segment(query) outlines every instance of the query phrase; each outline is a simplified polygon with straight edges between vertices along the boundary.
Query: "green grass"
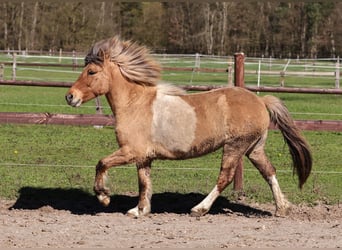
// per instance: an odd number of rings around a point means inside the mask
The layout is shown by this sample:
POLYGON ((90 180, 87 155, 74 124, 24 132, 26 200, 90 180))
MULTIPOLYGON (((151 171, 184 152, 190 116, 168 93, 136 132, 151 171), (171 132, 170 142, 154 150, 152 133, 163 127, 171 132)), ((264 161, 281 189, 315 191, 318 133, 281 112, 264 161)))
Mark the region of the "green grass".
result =
MULTIPOLYGON (((95 170, 94 167, 98 160, 117 149, 113 128, 109 127, 98 129, 91 127, 39 125, 0 125, 0 197, 11 199, 18 197, 21 187, 57 188, 67 189, 75 188, 91 194, 95 170)), ((314 159, 313 171, 302 191, 297 189, 297 179, 292 174, 289 155, 279 131, 271 131, 267 145, 267 152, 273 164, 277 167, 280 186, 288 198, 295 203, 306 202, 312 204, 319 200, 328 203, 341 203, 342 183, 342 167, 340 160, 342 133, 332 132, 305 132, 306 137, 311 145, 314 159)), ((221 150, 203 157, 184 161, 154 161, 152 175, 155 193, 166 192, 178 192, 183 193, 198 192, 204 194, 210 192, 216 181, 221 160, 221 150)), ((95 113, 95 105, 92 101, 76 109, 66 105, 64 95, 67 89, 57 88, 0 86, 0 112, 38 112, 61 113, 95 113)), ((341 95, 291 94, 272 94, 281 98, 286 104, 295 119, 317 119, 342 120, 341 110, 342 104, 341 95)), ((245 158, 244 191, 248 201, 265 202, 272 201, 271 193, 267 184, 251 164, 245 158)), ((227 83, 227 74, 221 73, 163 72, 163 80, 179 84, 212 84, 223 85, 227 83)), ((125 167, 114 168, 109 171, 109 184, 113 194, 138 191, 136 171, 134 166, 130 165, 125 167)), ((21 80, 60 81, 74 82, 79 74, 67 68, 56 68, 57 72, 40 71, 29 69, 18 70, 17 75, 21 80)), ((333 80, 315 78, 311 79, 285 77, 285 86, 315 87, 319 86, 332 87, 333 80)), ((277 86, 280 77, 261 77, 263 86, 277 86)), ((246 75, 246 84, 256 84, 256 75, 246 75)), ((177 62, 171 66, 194 65, 192 57, 186 62, 177 62)), ((222 195, 232 199, 236 196, 230 187, 222 195)), ((105 113, 111 113, 106 101, 102 98, 105 113)), ((10 67, 6 67, 5 79, 10 79, 11 72, 10 67)), ((210 63, 202 60, 201 67, 210 67, 210 63)), ((36 62, 41 59, 33 58, 28 60, 36 62)), ((223 64, 216 64, 220 67, 227 67, 223 64)))
MULTIPOLYGON (((67 113, 71 114, 84 113, 94 114, 96 109, 94 100, 83 105, 79 108, 73 108, 67 105, 65 99, 66 88, 52 88, 42 87, 8 86, 0 86, 0 112, 38 112, 61 113, 67 113)), ((111 112, 109 107, 104 97, 101 97, 101 101, 104 107, 104 111, 106 114, 111 112)))
MULTIPOLYGON (((31 125, 0 125, 0 154, 2 158, 0 164, 0 197, 13 199, 17 197, 21 187, 62 188, 77 188, 87 192, 92 193, 93 180, 95 171, 94 167, 99 159, 111 153, 117 148, 113 128, 96 129, 92 127, 31 125)), ((323 200, 328 203, 337 203, 341 201, 342 184, 341 179, 342 166, 339 162, 340 157, 339 153, 342 139, 342 133, 320 132, 304 132, 312 148, 314 159, 314 166, 312 175, 301 192, 297 187, 297 178, 292 175, 290 157, 279 131, 271 131, 269 137, 267 145, 267 152, 272 162, 277 168, 279 182, 284 192, 291 201, 295 203, 305 202, 313 203, 319 200, 323 200)), ((154 192, 171 192, 188 193, 193 192, 208 193, 215 184, 219 169, 221 158, 220 150, 204 157, 182 161, 155 161, 153 165, 152 177, 154 185, 154 192)), ((245 192, 247 199, 259 202, 268 202, 272 201, 271 193, 267 184, 251 164, 245 158, 245 192)), ((125 167, 114 168, 109 171, 109 186, 114 194, 130 192, 137 192, 137 183, 136 170, 132 164, 125 167)), ((231 187, 227 189, 223 195, 229 198, 234 197, 231 187)))

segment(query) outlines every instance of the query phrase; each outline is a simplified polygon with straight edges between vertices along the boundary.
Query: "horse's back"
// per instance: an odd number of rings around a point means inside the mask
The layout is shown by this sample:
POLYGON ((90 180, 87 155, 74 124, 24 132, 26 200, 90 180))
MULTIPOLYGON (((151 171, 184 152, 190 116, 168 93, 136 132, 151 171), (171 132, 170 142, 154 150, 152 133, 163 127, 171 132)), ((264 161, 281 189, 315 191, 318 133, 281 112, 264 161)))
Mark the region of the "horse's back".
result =
MULTIPOLYGON (((269 123, 269 117, 264 103, 257 95, 245 89, 233 87, 234 88, 224 88, 203 93, 185 95, 181 98, 190 105, 195 112, 195 121, 196 125, 193 139, 191 145, 188 144, 192 151, 192 155, 200 154, 204 154, 215 150, 225 144, 229 144, 233 145, 241 140, 247 145, 255 140, 267 130, 269 123)), ((179 126, 177 130, 183 130, 179 126)))
POLYGON ((212 125, 217 126, 220 124, 224 124, 231 129, 235 130, 240 128, 245 130, 249 128, 252 129, 264 129, 268 127, 269 123, 269 116, 265 105, 261 98, 250 91, 243 88, 235 87, 228 87, 197 94, 191 94, 184 97, 187 102, 195 108, 198 119, 202 120, 202 123, 215 123, 212 125))

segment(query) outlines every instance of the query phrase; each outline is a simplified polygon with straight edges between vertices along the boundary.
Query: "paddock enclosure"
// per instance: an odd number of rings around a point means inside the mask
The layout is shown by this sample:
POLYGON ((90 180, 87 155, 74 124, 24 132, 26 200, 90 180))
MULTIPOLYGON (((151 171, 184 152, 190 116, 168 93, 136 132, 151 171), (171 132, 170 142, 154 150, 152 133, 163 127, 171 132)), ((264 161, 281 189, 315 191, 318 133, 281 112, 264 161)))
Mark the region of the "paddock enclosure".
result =
MULTIPOLYGON (((278 180, 286 196, 295 206, 289 218, 278 218, 270 215, 273 211, 269 189, 256 170, 245 161, 243 173, 243 191, 226 190, 214 206, 213 212, 198 220, 187 215, 194 204, 210 191, 217 177, 220 151, 205 157, 181 162, 176 161, 156 162, 152 168, 152 178, 154 186, 154 210, 151 216, 142 220, 130 220, 122 214, 136 202, 137 183, 135 166, 127 166, 110 171, 109 178, 113 205, 106 210, 97 206, 92 191, 94 168, 97 160, 117 147, 113 132, 114 121, 105 99, 99 98, 100 103, 92 102, 79 109, 71 109, 65 104, 64 95, 66 90, 79 74, 83 65, 83 55, 71 56, 17 54, 16 79, 13 81, 13 55, 7 52, 0 55, 0 63, 4 64, 3 79, 6 85, 0 85, 0 119, 6 115, 23 118, 22 124, 15 123, 8 118, 1 124, 0 167, 1 220, 4 234, 0 237, 0 246, 58 246, 62 241, 75 247, 90 246, 146 247, 181 246, 197 247, 262 246, 337 247, 342 245, 337 235, 341 235, 341 184, 342 170, 340 152, 342 137, 340 128, 342 99, 340 88, 337 84, 337 59, 314 60, 259 58, 245 58, 244 81, 246 87, 264 96, 263 88, 284 89, 321 89, 329 94, 305 93, 271 93, 283 99, 296 121, 310 120, 320 124, 330 124, 329 130, 305 130, 304 134, 313 150, 314 165, 312 174, 302 191, 297 190, 297 184, 290 168, 289 156, 278 130, 271 131, 269 136, 268 153, 277 169, 278 180), (66 124, 65 119, 75 120, 82 116, 87 121, 85 126, 35 125, 31 124, 49 124, 49 119, 59 119, 59 124, 66 124), (130 243, 126 240, 132 232, 146 241, 134 241, 130 243), (182 203, 181 209, 176 205, 168 209, 162 204, 168 201, 173 204, 182 203), (41 82, 50 83, 53 87, 32 86, 41 82), (12 234, 15 230, 21 232, 22 237, 16 238, 12 234), (65 155, 79 155, 77 159, 68 159, 65 155), (91 237, 86 229, 89 225, 93 228, 91 237), (30 86, 10 86, 25 82, 30 86), (200 230, 214 233, 205 235, 200 234, 200 230), (100 123, 94 122, 94 115, 99 117, 100 123), (78 234, 67 233, 72 229, 78 234), (278 232, 271 239, 271 233, 278 232), (46 66, 47 62, 56 65, 46 66)), ((183 86, 189 91, 197 91, 224 86, 234 83, 234 57, 213 57, 202 55, 155 55, 164 68, 163 80, 183 86)))

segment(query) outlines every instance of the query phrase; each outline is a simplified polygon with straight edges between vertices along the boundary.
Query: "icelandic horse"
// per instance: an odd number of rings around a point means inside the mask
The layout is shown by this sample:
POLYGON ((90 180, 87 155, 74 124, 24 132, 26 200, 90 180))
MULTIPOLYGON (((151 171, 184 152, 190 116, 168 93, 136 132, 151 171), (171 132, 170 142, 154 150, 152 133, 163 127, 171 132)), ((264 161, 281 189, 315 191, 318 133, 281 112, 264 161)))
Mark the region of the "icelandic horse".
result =
POLYGON ((243 156, 247 156, 270 186, 275 201, 276 215, 282 216, 287 214, 290 204, 282 193, 276 178, 276 171, 265 154, 265 145, 270 121, 277 125, 288 145, 293 164, 293 170, 298 176, 300 189, 303 185, 311 172, 312 158, 308 144, 295 124, 284 104, 278 98, 269 95, 260 97, 245 89, 237 87, 228 87, 200 93, 188 94, 180 88, 160 82, 161 67, 152 58, 148 49, 133 42, 122 40, 117 36, 94 43, 85 59, 85 67, 77 80, 64 97, 69 105, 76 107, 100 95, 105 95, 116 119, 115 131, 119 149, 113 153, 99 161, 96 167, 94 190, 100 203, 106 206, 110 203, 109 189, 105 185, 108 168, 135 162, 137 169, 139 188, 139 200, 137 205, 126 213, 135 217, 143 216, 151 212, 152 185, 150 175, 152 161, 156 159, 186 159, 204 155, 223 147, 222 163, 216 185, 203 201, 191 209, 191 215, 201 216, 207 213, 218 196, 232 182, 237 165, 243 156))

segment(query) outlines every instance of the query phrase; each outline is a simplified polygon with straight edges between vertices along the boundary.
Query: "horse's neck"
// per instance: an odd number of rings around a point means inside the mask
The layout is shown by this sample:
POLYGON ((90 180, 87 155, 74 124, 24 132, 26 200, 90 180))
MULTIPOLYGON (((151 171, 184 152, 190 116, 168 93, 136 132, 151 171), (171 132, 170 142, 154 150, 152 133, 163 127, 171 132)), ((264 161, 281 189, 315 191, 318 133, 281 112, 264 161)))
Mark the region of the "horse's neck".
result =
POLYGON ((147 104, 152 102, 151 101, 155 96, 156 91, 156 87, 149 87, 140 85, 133 83, 128 82, 125 80, 119 82, 115 82, 115 86, 112 87, 110 91, 106 96, 108 102, 115 116, 120 115, 130 114, 130 112, 136 112, 137 109, 141 110, 143 106, 147 104))

